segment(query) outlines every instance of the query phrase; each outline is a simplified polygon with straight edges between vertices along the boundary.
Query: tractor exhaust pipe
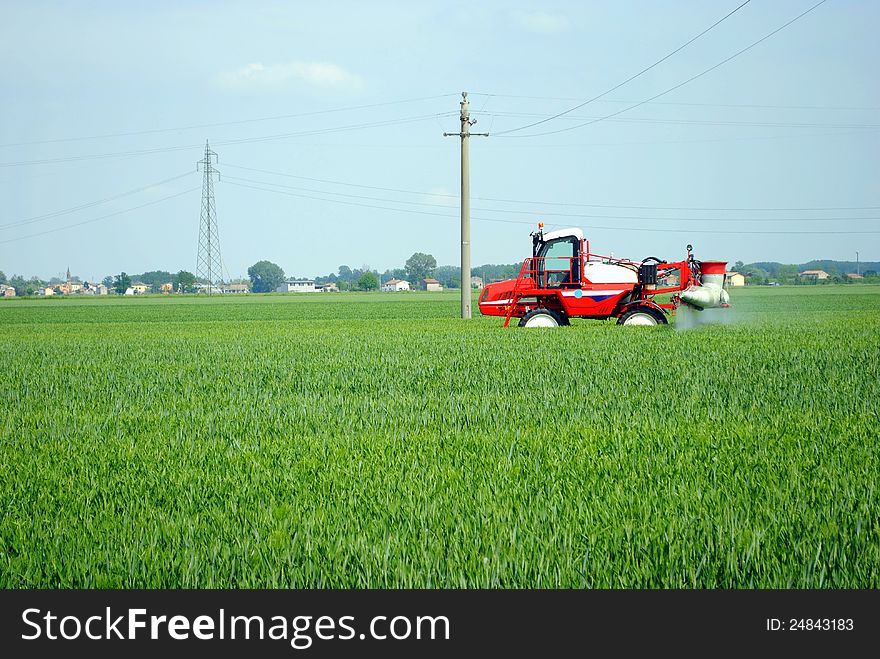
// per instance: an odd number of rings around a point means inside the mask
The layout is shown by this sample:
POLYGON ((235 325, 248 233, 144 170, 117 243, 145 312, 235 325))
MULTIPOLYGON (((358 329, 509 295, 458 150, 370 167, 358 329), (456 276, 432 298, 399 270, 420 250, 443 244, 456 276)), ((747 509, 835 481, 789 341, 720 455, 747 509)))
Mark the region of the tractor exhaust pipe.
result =
POLYGON ((710 308, 729 307, 729 296, 724 287, 727 262, 715 261, 700 261, 700 285, 691 285, 681 293, 680 298, 685 303, 700 310, 710 308))

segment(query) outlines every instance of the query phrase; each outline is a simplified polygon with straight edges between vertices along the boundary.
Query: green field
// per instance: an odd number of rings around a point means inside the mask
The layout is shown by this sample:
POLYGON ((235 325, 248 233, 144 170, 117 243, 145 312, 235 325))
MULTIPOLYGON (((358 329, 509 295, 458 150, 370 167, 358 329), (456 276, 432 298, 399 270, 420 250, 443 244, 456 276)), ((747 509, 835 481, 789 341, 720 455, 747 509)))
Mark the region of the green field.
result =
POLYGON ((610 322, 581 321, 557 330, 501 330, 501 318, 458 320, 455 294, 358 294, 192 298, 0 300, 0 587, 819 587, 880 588, 880 286, 816 286, 734 290, 732 324, 695 327, 622 328, 610 322))

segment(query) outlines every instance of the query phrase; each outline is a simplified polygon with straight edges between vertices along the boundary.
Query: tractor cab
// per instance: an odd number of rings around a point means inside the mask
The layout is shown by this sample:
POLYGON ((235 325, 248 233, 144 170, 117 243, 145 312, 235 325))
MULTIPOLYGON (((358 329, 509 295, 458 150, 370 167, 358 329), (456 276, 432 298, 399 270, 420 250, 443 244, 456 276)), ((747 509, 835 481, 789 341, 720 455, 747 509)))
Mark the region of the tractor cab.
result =
POLYGON ((582 266, 583 234, 581 230, 576 228, 569 228, 546 233, 541 230, 532 234, 533 246, 533 270, 537 288, 547 289, 558 288, 578 288, 581 282, 582 266))

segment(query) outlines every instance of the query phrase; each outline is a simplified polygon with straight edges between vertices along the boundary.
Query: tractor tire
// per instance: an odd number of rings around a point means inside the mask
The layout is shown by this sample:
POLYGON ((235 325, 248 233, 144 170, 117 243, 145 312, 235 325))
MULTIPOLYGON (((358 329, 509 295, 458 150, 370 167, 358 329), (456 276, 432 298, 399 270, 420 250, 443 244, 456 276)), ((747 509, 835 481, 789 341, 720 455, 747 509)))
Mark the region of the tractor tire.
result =
POLYGON ((640 326, 651 326, 667 324, 668 322, 664 314, 653 307, 643 306, 638 306, 627 311, 620 316, 617 321, 617 325, 640 326))
POLYGON ((545 308, 536 308, 526 313, 519 321, 519 327, 530 328, 554 328, 562 325, 567 324, 559 313, 545 308))

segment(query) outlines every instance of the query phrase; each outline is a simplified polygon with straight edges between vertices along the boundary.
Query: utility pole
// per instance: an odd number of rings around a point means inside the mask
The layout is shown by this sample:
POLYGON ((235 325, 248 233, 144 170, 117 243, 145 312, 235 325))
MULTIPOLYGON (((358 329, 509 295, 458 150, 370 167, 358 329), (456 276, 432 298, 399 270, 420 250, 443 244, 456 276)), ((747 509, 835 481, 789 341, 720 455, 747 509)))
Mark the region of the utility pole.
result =
POLYGON ((857 259, 856 258, 857 268, 857 275, 860 275, 860 268, 859 257, 859 253, 860 252, 856 251, 856 255, 857 259))
POLYGON ((469 166, 469 139, 470 135, 479 136, 488 136, 490 133, 470 133, 470 127, 478 122, 469 118, 469 103, 467 99, 467 92, 462 92, 461 111, 460 115, 461 127, 460 133, 443 133, 444 137, 458 135, 461 139, 461 193, 460 198, 461 210, 461 319, 471 319, 471 263, 470 240, 470 199, 469 166))
POLYGON ((198 249, 197 256, 196 277, 206 280, 208 286, 207 290, 208 294, 212 293, 216 283, 222 281, 222 264, 219 237, 213 188, 213 175, 220 173, 212 165, 218 158, 217 154, 210 149, 206 140, 204 159, 197 163, 197 172, 200 166, 204 173, 202 195, 198 249))

